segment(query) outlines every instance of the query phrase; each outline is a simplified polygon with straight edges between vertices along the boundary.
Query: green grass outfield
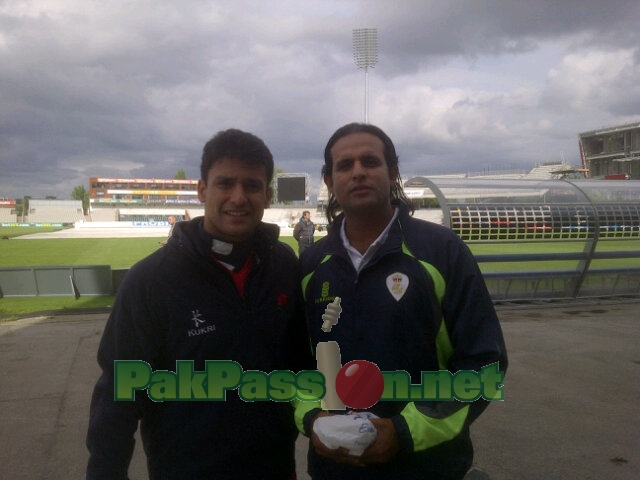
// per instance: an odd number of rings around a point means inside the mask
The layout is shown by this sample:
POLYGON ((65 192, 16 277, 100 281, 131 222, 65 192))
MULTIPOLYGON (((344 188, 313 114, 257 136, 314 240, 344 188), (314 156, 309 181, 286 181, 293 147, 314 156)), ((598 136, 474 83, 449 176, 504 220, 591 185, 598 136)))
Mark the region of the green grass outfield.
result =
MULTIPOLYGON (((160 248, 159 243, 165 237, 141 237, 139 238, 102 238, 36 239, 22 240, 18 239, 0 240, 0 267, 63 265, 109 265, 115 269, 128 268, 141 259, 160 248)), ((474 254, 562 253, 567 252, 581 252, 585 243, 578 241, 560 241, 556 242, 470 243, 469 246, 474 254)), ((565 269, 570 268, 576 262, 568 261, 538 262, 523 263, 505 262, 482 265, 486 270, 518 270, 538 268, 553 268, 565 269)), ((627 239, 623 240, 599 240, 597 251, 626 250, 640 250, 640 239, 627 239)), ((610 266, 621 266, 640 265, 640 259, 608 260, 610 266)), ((297 245, 293 237, 283 237, 279 238, 291 246, 297 253, 297 245)))
POLYGON ((22 226, 5 226, 3 224, 0 229, 0 238, 5 239, 11 238, 22 235, 40 233, 45 233, 49 232, 58 231, 63 228, 57 227, 34 227, 30 226, 26 227, 22 226))
MULTIPOLYGON (((29 266, 86 265, 110 265, 113 269, 129 268, 138 261, 162 247, 158 243, 167 237, 142 237, 138 238, 104 238, 34 239, 22 240, 18 239, 0 240, 0 267, 29 266)), ((292 246, 297 253, 297 245, 293 237, 281 237, 282 241, 292 246)))
MULTIPOLYGON (((113 269, 128 268, 160 247, 158 243, 167 237, 118 238, 58 239, 16 239, 17 236, 38 233, 44 233, 55 230, 55 228, 23 227, 3 227, 0 231, 0 267, 46 266, 65 265, 111 265, 113 269)), ((54 310, 65 310, 103 308, 112 306, 113 296, 84 296, 76 300, 73 296, 67 297, 20 297, 0 298, 0 322, 11 320, 36 312, 46 312, 54 310)), ((282 241, 290 245, 297 253, 297 244, 293 237, 281 237, 282 241)))
MULTIPOLYGON (((160 248, 159 243, 165 237, 61 239, 16 239, 15 236, 50 231, 42 228, 32 227, 16 227, 11 233, 9 228, 0 228, 0 238, 5 236, 10 239, 0 239, 0 267, 63 265, 109 265, 115 269, 128 268, 141 259, 160 248)), ((106 307, 111 305, 113 297, 82 297, 77 300, 71 297, 42 297, 4 298, 0 299, 0 317, 9 318, 34 312, 65 309, 106 307)), ((560 241, 554 242, 509 243, 470 243, 469 246, 474 254, 546 253, 581 252, 585 243, 578 241, 560 241)), ((540 261, 536 262, 503 262, 480 265, 483 271, 536 270, 570 269, 576 266, 576 261, 540 261)), ((613 250, 640 251, 640 239, 628 240, 599 240, 598 251, 613 250)), ((640 259, 608 260, 606 265, 595 263, 591 267, 640 266, 640 259)), ((297 253, 297 245, 293 237, 281 237, 282 241, 290 245, 297 253)))

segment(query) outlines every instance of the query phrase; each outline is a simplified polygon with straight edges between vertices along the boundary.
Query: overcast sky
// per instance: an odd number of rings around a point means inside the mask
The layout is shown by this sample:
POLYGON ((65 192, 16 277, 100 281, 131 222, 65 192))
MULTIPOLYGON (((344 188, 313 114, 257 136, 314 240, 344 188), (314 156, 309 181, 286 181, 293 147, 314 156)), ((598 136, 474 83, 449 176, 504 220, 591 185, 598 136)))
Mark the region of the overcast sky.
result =
POLYGON ((369 1, 323 0, 319 1, 91 0, 0 0, 0 196, 68 199, 75 185, 88 186, 89 176, 171 178, 182 168, 189 178, 199 178, 200 153, 205 142, 218 131, 234 126, 261 136, 275 155, 276 166, 289 173, 309 173, 317 190, 324 146, 334 130, 345 123, 364 120, 365 74, 353 62, 352 29, 378 28, 379 62, 369 73, 369 122, 382 127, 396 143, 402 177, 515 168, 527 170, 542 162, 561 161, 579 165, 578 133, 640 120, 640 4, 639 0, 369 1))

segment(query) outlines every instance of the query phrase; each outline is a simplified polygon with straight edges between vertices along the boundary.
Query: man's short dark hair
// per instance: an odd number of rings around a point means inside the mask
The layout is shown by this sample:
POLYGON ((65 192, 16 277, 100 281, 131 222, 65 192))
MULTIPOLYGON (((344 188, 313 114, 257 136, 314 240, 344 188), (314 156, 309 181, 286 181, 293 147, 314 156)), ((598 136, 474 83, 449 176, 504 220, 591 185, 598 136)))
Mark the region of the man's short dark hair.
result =
POLYGON ((251 166, 265 166, 267 177, 267 186, 269 186, 272 180, 274 169, 273 157, 270 151, 264 142, 258 137, 250 133, 242 131, 238 129, 228 129, 219 132, 206 143, 203 149, 200 169, 201 171, 201 178, 206 184, 209 171, 214 164, 224 158, 234 159, 251 166))

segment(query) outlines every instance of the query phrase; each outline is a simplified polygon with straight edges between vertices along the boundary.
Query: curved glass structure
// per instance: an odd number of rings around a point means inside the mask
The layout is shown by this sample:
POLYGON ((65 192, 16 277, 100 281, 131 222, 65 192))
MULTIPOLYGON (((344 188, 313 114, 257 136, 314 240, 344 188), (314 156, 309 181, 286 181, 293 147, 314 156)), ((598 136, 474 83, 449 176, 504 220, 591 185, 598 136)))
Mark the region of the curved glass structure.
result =
POLYGON ((416 177, 405 182, 406 194, 413 199, 435 199, 442 211, 442 223, 457 233, 469 246, 476 256, 493 297, 497 300, 640 294, 640 181, 584 181, 416 177))

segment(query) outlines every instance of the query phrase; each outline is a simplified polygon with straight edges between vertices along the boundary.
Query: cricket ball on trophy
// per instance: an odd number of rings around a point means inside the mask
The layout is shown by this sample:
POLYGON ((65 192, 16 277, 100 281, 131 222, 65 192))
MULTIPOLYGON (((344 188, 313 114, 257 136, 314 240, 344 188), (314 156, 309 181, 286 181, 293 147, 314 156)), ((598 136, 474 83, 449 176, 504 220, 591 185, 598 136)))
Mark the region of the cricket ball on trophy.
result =
POLYGON ((336 392, 338 396, 347 407, 355 409, 365 409, 370 407, 377 403, 382 395, 384 388, 384 379, 380 370, 376 364, 365 360, 355 360, 345 364, 339 371, 336 378, 335 385, 336 392))

